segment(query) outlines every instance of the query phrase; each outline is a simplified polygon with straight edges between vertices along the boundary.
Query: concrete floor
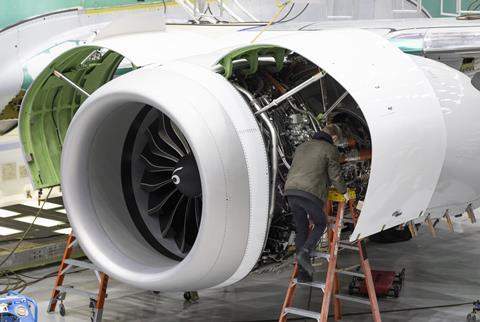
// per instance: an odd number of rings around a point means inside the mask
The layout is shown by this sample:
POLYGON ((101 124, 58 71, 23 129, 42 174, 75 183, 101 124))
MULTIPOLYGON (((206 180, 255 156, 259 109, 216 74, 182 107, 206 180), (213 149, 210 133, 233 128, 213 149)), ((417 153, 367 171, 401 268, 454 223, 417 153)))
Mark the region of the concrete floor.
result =
MULTIPOLYGON (((388 245, 369 243, 368 248, 373 268, 380 270, 399 270, 406 267, 406 283, 399 299, 380 299, 383 322, 410 321, 465 321, 466 316, 472 309, 471 301, 480 297, 480 258, 479 254, 480 232, 480 225, 467 225, 463 234, 450 233, 443 227, 439 227, 437 239, 432 238, 425 227, 421 228, 419 236, 408 242, 388 245)), ((226 289, 200 291, 200 302, 195 304, 185 303, 181 293, 167 293, 156 295, 151 292, 143 291, 114 281, 110 283, 103 321, 266 321, 273 321, 277 319, 290 274, 290 266, 281 272, 251 275, 243 281, 226 289)), ((88 300, 70 295, 65 302, 67 315, 63 318, 56 314, 50 315, 45 313, 48 300, 54 280, 50 278, 28 288, 24 293, 38 300, 40 308, 40 321, 58 321, 77 322, 89 320, 88 300)), ((368 307, 358 304, 344 303, 345 321, 363 322, 371 320, 368 307)), ((96 292, 96 277, 89 271, 68 275, 67 283, 96 292)), ((308 300, 309 289, 300 289, 297 294, 297 306, 305 307, 308 300)), ((311 301, 311 310, 318 310, 321 302, 321 293, 314 289, 311 301)), ((356 255, 346 253, 342 259, 344 265, 354 261, 356 255)), ((55 269, 50 268, 29 273, 39 276, 55 269)), ((343 277, 344 291, 348 282, 348 277, 343 277)), ((303 321, 292 316, 291 321, 303 321)))

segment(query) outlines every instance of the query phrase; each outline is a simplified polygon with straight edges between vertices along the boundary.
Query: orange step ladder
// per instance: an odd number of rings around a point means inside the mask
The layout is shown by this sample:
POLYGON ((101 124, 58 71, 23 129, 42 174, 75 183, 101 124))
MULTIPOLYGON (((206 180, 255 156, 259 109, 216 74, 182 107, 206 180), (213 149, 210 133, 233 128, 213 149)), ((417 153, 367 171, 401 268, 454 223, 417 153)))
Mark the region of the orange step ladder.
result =
MULTIPOLYGON (((370 305, 374 322, 381 322, 381 318, 369 261, 364 240, 357 241, 354 245, 341 240, 341 234, 344 223, 346 219, 344 215, 345 211, 346 203, 343 195, 331 189, 328 197, 328 201, 326 207, 326 213, 330 219, 332 215, 335 202, 337 205, 337 209, 334 226, 330 225, 328 229, 329 245, 329 253, 316 252, 313 257, 328 260, 328 266, 325 282, 321 282, 301 283, 297 281, 297 277, 299 269, 298 263, 295 263, 278 322, 286 322, 289 314, 314 319, 320 322, 327 322, 331 301, 333 298, 334 306, 334 315, 335 321, 342 320, 341 305, 341 301, 349 301, 370 305), (324 295, 320 313, 298 308, 292 306, 294 298, 295 292, 297 286, 305 286, 322 290, 324 295), (366 283, 369 299, 366 299, 354 296, 349 296, 340 294, 340 283, 339 274, 364 278, 366 283), (351 250, 359 252, 360 264, 348 268, 340 269, 337 266, 338 255, 340 250, 351 250), (362 269, 363 273, 356 271, 359 266, 362 269)), ((349 191, 350 199, 348 203, 352 222, 356 224, 358 217, 355 206, 355 191, 349 191)))
POLYGON ((91 317, 90 318, 91 322, 100 322, 102 318, 104 304, 107 296, 107 288, 109 279, 108 275, 102 272, 93 264, 89 262, 72 259, 71 258, 74 248, 78 243, 72 231, 69 236, 67 242, 63 257, 61 262, 52 293, 47 309, 47 313, 54 313, 58 302, 60 301, 59 308, 59 312, 61 316, 65 316, 66 312, 63 302, 65 299, 67 293, 73 294, 89 298, 90 300, 91 317), (78 267, 91 270, 95 273, 99 282, 99 289, 97 293, 89 292, 76 289, 72 286, 63 284, 67 272, 74 267, 78 267))

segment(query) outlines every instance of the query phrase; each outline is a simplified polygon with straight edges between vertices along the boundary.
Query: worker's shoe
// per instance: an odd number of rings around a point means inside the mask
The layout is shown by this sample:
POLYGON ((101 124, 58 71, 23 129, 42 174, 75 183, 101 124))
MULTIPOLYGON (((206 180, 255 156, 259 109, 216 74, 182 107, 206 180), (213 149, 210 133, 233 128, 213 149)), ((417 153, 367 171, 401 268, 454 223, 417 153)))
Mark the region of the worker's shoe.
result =
POLYGON ((298 263, 305 272, 309 275, 313 275, 314 271, 314 269, 311 263, 310 257, 310 253, 308 250, 304 249, 302 249, 297 255, 297 261, 298 263))
POLYGON ((297 276, 297 282, 300 283, 308 283, 313 282, 313 275, 308 274, 308 272, 307 272, 300 267, 299 270, 299 272, 297 276))

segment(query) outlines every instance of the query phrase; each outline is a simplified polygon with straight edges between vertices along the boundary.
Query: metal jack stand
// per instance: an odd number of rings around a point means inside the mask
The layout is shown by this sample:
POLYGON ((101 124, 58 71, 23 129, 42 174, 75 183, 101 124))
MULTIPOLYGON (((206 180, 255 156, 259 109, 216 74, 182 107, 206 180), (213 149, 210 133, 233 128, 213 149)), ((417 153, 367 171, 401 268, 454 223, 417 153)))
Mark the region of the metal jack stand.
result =
POLYGON ((66 314, 65 306, 63 302, 67 294, 70 293, 89 298, 90 300, 89 308, 91 309, 91 322, 101 322, 105 300, 107 296, 107 289, 109 278, 109 276, 102 272, 100 272, 96 266, 89 262, 71 259, 72 252, 77 242, 73 232, 69 236, 61 263, 59 269, 47 310, 48 313, 54 313, 56 308, 57 302, 60 301, 59 308, 59 312, 61 316, 65 316, 66 314), (94 271, 99 282, 99 289, 97 293, 89 292, 76 289, 70 285, 63 285, 64 280, 67 272, 74 267, 79 267, 94 271))
POLYGON ((184 292, 183 296, 186 301, 192 303, 196 303, 198 302, 200 298, 198 292, 196 291, 187 291, 189 292, 184 292))
POLYGON ((478 300, 473 303, 473 310, 472 312, 468 314, 466 321, 469 322, 475 322, 480 321, 480 301, 478 300))
MULTIPOLYGON (((371 306, 373 322, 381 322, 381 318, 374 286, 369 260, 367 255, 364 241, 357 241, 355 246, 341 240, 341 233, 344 221, 345 200, 342 194, 331 191, 329 195, 329 200, 327 204, 327 214, 331 217, 333 210, 333 202, 338 203, 334 227, 330 227, 328 232, 329 236, 329 253, 316 252, 315 257, 324 259, 328 261, 328 268, 325 282, 299 283, 297 279, 299 268, 297 262, 295 264, 279 319, 279 322, 287 322, 287 314, 290 314, 314 319, 319 322, 327 322, 330 303, 333 297, 334 305, 334 314, 336 322, 342 319, 340 300, 360 303, 371 306), (303 309, 292 307, 296 286, 305 286, 322 290, 324 295, 321 312, 315 312, 303 309), (360 277, 365 279, 369 300, 353 296, 343 295, 339 294, 340 289, 339 276, 341 274, 360 277), (342 269, 337 268, 337 260, 339 251, 344 249, 349 250, 358 251, 360 256, 360 265, 342 269), (363 274, 354 270, 359 267, 363 270, 363 274)), ((354 200, 354 192, 349 192, 351 197, 349 205, 353 223, 356 223, 357 217, 354 200)))

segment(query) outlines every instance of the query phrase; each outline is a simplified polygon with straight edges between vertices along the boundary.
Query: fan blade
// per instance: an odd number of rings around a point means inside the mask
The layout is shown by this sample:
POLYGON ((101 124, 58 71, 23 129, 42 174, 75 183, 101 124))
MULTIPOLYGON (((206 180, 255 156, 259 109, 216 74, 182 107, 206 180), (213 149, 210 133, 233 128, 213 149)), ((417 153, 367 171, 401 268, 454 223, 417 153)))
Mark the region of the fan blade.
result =
POLYGON ((194 205, 195 217, 197 228, 201 227, 200 226, 201 214, 201 197, 197 197, 199 198, 195 198, 194 205))
POLYGON ((152 153, 161 157, 171 160, 175 162, 178 162, 179 159, 176 157, 170 154, 169 154, 160 148, 160 147, 154 136, 150 130, 151 129, 147 129, 147 132, 150 138, 150 142, 152 143, 155 148, 156 149, 151 150, 152 153))
POLYGON ((170 124, 174 132, 174 133, 180 142, 186 154, 190 154, 191 152, 191 150, 184 136, 178 127, 172 122, 170 122, 170 124))
POLYGON ((187 199, 187 204, 185 210, 183 221, 183 226, 181 230, 179 231, 175 237, 175 241, 177 245, 182 253, 185 251, 186 241, 186 236, 187 222, 189 210, 191 202, 191 199, 187 199))
POLYGON ((150 209, 149 208, 147 213, 150 215, 152 215, 159 211, 165 204, 169 199, 178 189, 176 187, 165 197, 164 197, 160 203, 154 207, 150 209))
POLYGON ((165 117, 162 113, 162 120, 160 123, 159 131, 158 133, 161 139, 166 143, 173 149, 182 157, 186 155, 185 154, 178 146, 171 137, 168 132, 170 127, 166 124, 168 123, 165 117))
POLYGON ((166 128, 167 132, 177 146, 179 146, 185 154, 190 154, 191 150, 189 146, 185 137, 181 131, 176 125, 176 124, 169 120, 170 121, 166 124, 166 128))
POLYGON ((166 185, 169 183, 172 183, 172 179, 169 179, 167 180, 153 184, 144 182, 141 182, 140 185, 142 189, 148 192, 153 192, 166 185))
POLYGON ((177 211, 179 211, 181 207, 179 206, 181 205, 183 200, 184 200, 184 195, 182 194, 176 204, 172 212, 171 211, 167 220, 161 220, 160 222, 160 226, 163 239, 164 238, 165 238, 170 230, 177 211), (162 227, 164 222, 166 222, 165 227, 162 227))
POLYGON ((146 163, 149 171, 152 172, 173 172, 174 168, 175 167, 170 167, 160 166, 155 164, 146 157, 145 155, 141 154, 140 156, 146 163))

